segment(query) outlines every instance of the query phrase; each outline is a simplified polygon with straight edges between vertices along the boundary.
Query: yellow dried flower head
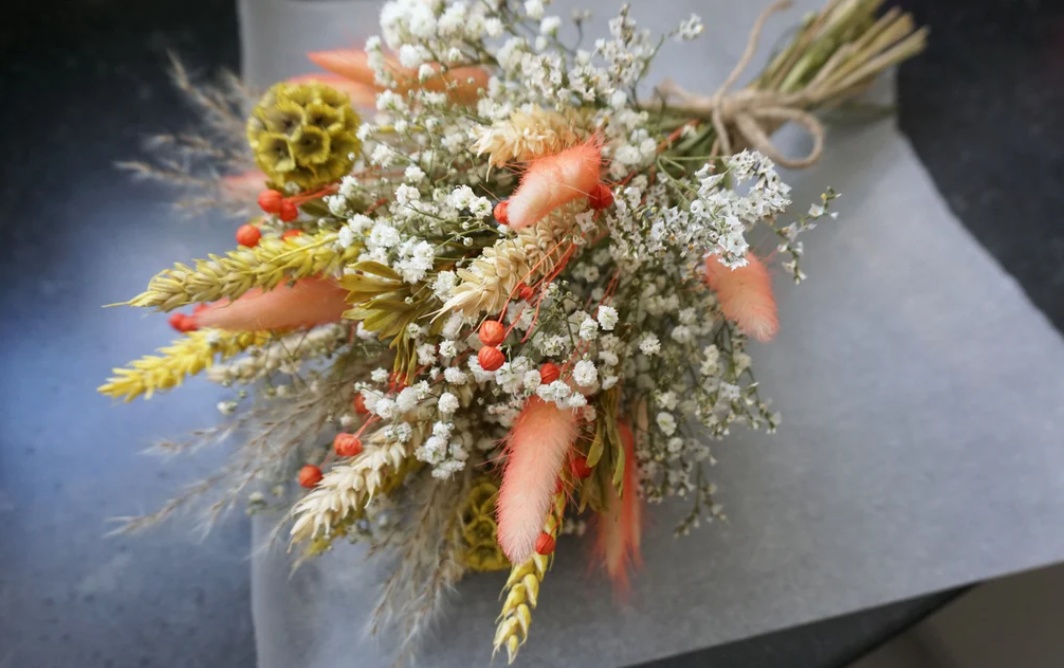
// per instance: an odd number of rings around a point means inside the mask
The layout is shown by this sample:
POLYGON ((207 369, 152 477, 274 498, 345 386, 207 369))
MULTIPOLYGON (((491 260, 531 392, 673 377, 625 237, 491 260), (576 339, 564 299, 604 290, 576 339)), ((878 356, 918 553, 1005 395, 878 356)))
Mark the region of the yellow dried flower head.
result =
POLYGON ((274 187, 282 187, 288 183, 295 183, 302 190, 309 190, 337 180, 349 172, 362 146, 356 134, 361 119, 351 106, 347 95, 328 86, 318 83, 295 84, 279 83, 272 86, 253 110, 247 124, 247 137, 259 168, 267 175, 274 187))
POLYGON ((473 147, 479 155, 488 153, 490 166, 497 167, 513 161, 524 161, 560 152, 580 142, 583 138, 580 127, 583 118, 579 110, 571 110, 561 113, 533 106, 527 110, 513 112, 509 119, 477 129, 477 140, 473 147))
POLYGON ((502 570, 510 567, 510 563, 497 542, 497 525, 494 517, 495 509, 495 501, 499 490, 498 483, 490 476, 482 476, 470 491, 463 503, 461 514, 461 530, 466 546, 460 558, 464 566, 479 572, 502 570))

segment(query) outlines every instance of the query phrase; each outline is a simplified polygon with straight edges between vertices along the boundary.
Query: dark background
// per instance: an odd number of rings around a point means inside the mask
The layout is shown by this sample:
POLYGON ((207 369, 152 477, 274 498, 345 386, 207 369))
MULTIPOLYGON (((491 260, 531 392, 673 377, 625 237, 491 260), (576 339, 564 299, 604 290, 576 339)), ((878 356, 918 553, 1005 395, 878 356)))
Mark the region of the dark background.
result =
MULTIPOLYGON (((149 134, 188 126, 195 117, 167 81, 166 51, 174 50, 201 76, 239 65, 235 2, 222 0, 5 0, 0 20, 0 338, 0 668, 165 666, 172 667, 255 666, 249 603, 249 527, 237 517, 203 540, 181 522, 141 537, 102 539, 109 517, 155 509, 180 481, 210 470, 222 453, 206 453, 195 461, 166 464, 134 454, 157 434, 177 434, 203 419, 203 405, 213 403, 207 383, 130 410, 118 422, 108 401, 93 393, 112 366, 171 340, 164 317, 147 319, 130 309, 101 310, 99 303, 129 298, 157 269, 158 256, 193 257, 231 244, 232 225, 181 221, 165 207, 167 192, 151 184, 132 184, 110 164, 136 156, 138 144, 149 134)), ((929 51, 899 71, 899 122, 953 210, 1060 330, 1064 324, 1064 229, 1059 222, 1064 203, 1064 3, 1029 0, 902 0, 902 5, 933 30, 929 51)), ((662 662, 662 666, 838 666, 919 618, 955 593, 943 593, 662 662)))

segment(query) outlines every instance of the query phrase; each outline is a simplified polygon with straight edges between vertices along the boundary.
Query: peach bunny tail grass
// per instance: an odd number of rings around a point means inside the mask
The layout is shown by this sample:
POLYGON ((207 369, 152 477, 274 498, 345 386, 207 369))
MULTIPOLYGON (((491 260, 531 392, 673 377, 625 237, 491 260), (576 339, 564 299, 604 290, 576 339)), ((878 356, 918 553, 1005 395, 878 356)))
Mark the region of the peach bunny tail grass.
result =
MULTIPOLYGON (((322 51, 308 52, 307 56, 310 61, 321 68, 350 81, 360 83, 367 86, 377 88, 373 69, 369 65, 369 56, 365 51, 350 49, 335 49, 322 51)), ((385 61, 392 67, 398 68, 397 62, 390 58, 385 61)))
POLYGON ((222 177, 220 187, 223 194, 228 197, 245 202, 252 200, 266 187, 267 176, 260 170, 252 170, 240 174, 230 175, 222 177))
POLYGON ((526 404, 509 434, 502 483, 497 503, 498 542, 511 563, 520 564, 532 555, 538 537, 550 510, 552 496, 557 492, 558 480, 569 450, 577 437, 577 418, 573 410, 560 408, 537 397, 532 397, 526 404))
POLYGON ((595 137, 586 142, 555 154, 530 161, 519 186, 508 202, 509 227, 516 230, 537 223, 556 208, 581 197, 588 197, 595 189, 599 182, 602 163, 600 138, 595 137))
MULTIPOLYGON (((474 106, 479 99, 482 91, 487 90, 490 76, 484 69, 473 67, 462 67, 451 69, 428 79, 420 85, 427 90, 446 93, 453 102, 467 106, 474 106)), ((408 74, 408 87, 415 87, 417 83, 417 72, 412 70, 408 74)), ((438 64, 432 64, 438 73, 441 69, 438 64)))
POLYGON ((258 288, 249 291, 234 301, 222 300, 192 316, 197 326, 233 331, 249 331, 282 330, 310 327, 339 321, 349 306, 346 302, 347 291, 331 281, 310 278, 298 280, 293 287, 283 285, 265 292, 258 288))
MULTIPOLYGON (((394 58, 386 57, 385 62, 388 70, 395 77, 399 93, 418 87, 437 92, 445 92, 453 102, 465 105, 476 105, 480 90, 486 90, 490 76, 484 69, 475 67, 459 67, 440 73, 442 68, 437 64, 431 64, 438 74, 423 82, 419 81, 418 70, 404 67, 394 58)), ((309 60, 320 67, 351 82, 358 83, 378 91, 384 89, 376 82, 375 73, 369 64, 369 56, 365 51, 349 49, 330 50, 311 52, 307 54, 309 60)), ((342 90, 348 90, 334 84, 328 84, 342 90)))
POLYGON ((709 287, 716 292, 725 316, 738 324, 743 331, 764 343, 771 341, 777 335, 779 328, 778 312, 769 274, 764 264, 752 252, 746 255, 749 264, 732 270, 721 263, 716 255, 707 256, 705 267, 705 279, 709 287))
POLYGON ((642 499, 638 495, 638 483, 639 475, 634 454, 634 436, 629 426, 621 421, 618 425, 625 453, 625 469, 623 479, 623 495, 618 495, 613 485, 607 485, 606 495, 607 509, 598 517, 596 549, 617 592, 625 594, 629 587, 629 569, 630 565, 641 566, 642 499))
POLYGON ((347 94, 353 107, 364 110, 376 108, 377 87, 346 78, 335 74, 314 73, 288 78, 287 83, 300 84, 316 82, 324 84, 347 94))

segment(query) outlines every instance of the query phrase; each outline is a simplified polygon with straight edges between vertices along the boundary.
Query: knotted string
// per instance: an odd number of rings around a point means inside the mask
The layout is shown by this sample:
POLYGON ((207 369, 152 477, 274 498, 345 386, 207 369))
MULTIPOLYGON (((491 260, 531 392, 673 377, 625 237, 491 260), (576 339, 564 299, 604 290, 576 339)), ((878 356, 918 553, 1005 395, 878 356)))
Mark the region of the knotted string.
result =
POLYGON ((765 23, 771 15, 790 6, 790 0, 780 0, 764 11, 753 26, 743 55, 725 81, 710 98, 685 91, 671 80, 667 80, 657 87, 658 93, 666 98, 672 96, 681 100, 680 109, 695 116, 708 116, 715 128, 720 150, 725 155, 731 155, 737 143, 756 149, 780 165, 791 168, 802 168, 814 164, 823 152, 824 127, 805 107, 815 100, 829 97, 813 87, 816 82, 796 93, 782 93, 748 88, 732 93, 727 92, 749 64, 756 52, 759 39, 765 23), (813 147, 805 157, 790 158, 782 154, 769 138, 771 131, 787 122, 793 122, 805 128, 813 140, 813 147))
MULTIPOLYGON (((790 6, 790 0, 780 0, 763 12, 753 26, 743 55, 725 81, 711 97, 692 94, 668 80, 656 88, 663 100, 675 96, 681 103, 668 108, 693 117, 711 120, 717 137, 711 153, 730 155, 738 148, 753 148, 784 167, 801 168, 815 164, 823 152, 824 128, 810 110, 852 97, 870 84, 878 73, 920 52, 926 46, 927 28, 915 30, 912 17, 895 8, 888 11, 856 38, 839 46, 819 69, 813 78, 799 90, 788 92, 758 89, 756 85, 734 92, 729 92, 755 55, 763 27, 771 15, 790 6), (812 148, 806 156, 797 158, 785 157, 768 137, 787 121, 802 126, 812 138, 812 148)), ((832 0, 810 27, 813 35, 832 21, 843 0, 832 0)))

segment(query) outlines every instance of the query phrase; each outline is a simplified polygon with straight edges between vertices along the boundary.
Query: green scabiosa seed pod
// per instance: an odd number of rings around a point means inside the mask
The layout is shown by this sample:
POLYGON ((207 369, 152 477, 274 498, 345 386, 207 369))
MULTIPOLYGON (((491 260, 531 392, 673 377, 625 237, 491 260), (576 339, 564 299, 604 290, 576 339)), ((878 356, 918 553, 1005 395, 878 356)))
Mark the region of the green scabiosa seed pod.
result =
POLYGON ((279 83, 272 86, 253 110, 247 125, 247 136, 257 164, 269 178, 271 186, 280 189, 292 182, 302 190, 311 190, 337 180, 349 172, 361 149, 361 143, 356 134, 361 119, 351 106, 347 95, 328 86, 318 83, 295 84, 279 83))

